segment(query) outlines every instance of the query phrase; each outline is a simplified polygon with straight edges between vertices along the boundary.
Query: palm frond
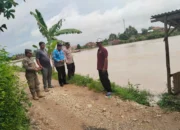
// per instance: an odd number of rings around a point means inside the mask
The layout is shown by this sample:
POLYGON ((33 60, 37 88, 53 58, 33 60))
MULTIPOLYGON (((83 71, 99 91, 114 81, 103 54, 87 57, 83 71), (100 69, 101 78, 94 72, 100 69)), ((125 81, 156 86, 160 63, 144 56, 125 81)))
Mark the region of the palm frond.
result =
POLYGON ((79 30, 75 29, 62 29, 64 30, 60 30, 56 32, 55 32, 54 36, 57 36, 65 34, 78 34, 83 33, 79 30))
POLYGON ((40 19, 42 18, 39 18, 37 14, 33 12, 30 12, 30 14, 34 16, 37 22, 39 29, 43 36, 45 36, 47 39, 48 36, 48 32, 46 24, 45 27, 40 19))
POLYGON ((45 22, 41 13, 36 9, 37 10, 35 10, 38 18, 41 24, 47 29, 47 26, 45 22))
POLYGON ((34 45, 32 45, 34 49, 35 48, 38 49, 38 46, 34 45))
POLYGON ((49 29, 49 33, 52 37, 54 34, 54 33, 61 29, 63 19, 62 21, 62 19, 60 20, 49 29))

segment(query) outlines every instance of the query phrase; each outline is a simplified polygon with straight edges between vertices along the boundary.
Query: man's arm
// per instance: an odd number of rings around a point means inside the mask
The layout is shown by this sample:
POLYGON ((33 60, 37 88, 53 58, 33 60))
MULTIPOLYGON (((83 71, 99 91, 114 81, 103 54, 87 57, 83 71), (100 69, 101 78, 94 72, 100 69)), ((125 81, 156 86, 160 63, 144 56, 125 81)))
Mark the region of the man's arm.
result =
POLYGON ((104 62, 103 71, 106 71, 107 70, 108 60, 108 54, 107 50, 104 50, 105 61, 104 62))
POLYGON ((42 65, 41 65, 39 60, 40 56, 39 51, 37 51, 36 56, 36 61, 39 67, 42 68, 43 68, 42 65))
POLYGON ((59 62, 59 61, 56 56, 56 51, 54 49, 53 54, 53 60, 57 62, 59 62))
POLYGON ((22 61, 23 68, 27 69, 25 70, 33 71, 37 71, 37 69, 32 67, 29 67, 27 61, 25 60, 22 61))

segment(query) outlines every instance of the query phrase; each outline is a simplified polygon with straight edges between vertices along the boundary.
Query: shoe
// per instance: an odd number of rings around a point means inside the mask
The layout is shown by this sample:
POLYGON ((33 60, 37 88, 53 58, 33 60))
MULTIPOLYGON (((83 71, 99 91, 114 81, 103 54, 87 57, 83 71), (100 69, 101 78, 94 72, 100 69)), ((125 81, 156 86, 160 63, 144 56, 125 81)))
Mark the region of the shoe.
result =
POLYGON ((47 87, 50 88, 54 88, 54 86, 50 85, 52 86, 47 87))
POLYGON ((37 98, 34 92, 32 95, 33 96, 33 100, 39 100, 38 96, 37 98))
POLYGON ((37 93, 37 97, 40 98, 46 97, 42 95, 41 94, 39 90, 37 93))
POLYGON ((64 85, 68 85, 70 83, 65 82, 67 83, 64 83, 64 85))
POLYGON ((48 88, 45 88, 44 90, 45 92, 49 92, 48 88))
POLYGON ((65 86, 63 85, 65 84, 60 84, 61 87, 65 86))
POLYGON ((106 96, 110 97, 108 96, 111 96, 112 93, 111 92, 107 92, 106 95, 106 96))

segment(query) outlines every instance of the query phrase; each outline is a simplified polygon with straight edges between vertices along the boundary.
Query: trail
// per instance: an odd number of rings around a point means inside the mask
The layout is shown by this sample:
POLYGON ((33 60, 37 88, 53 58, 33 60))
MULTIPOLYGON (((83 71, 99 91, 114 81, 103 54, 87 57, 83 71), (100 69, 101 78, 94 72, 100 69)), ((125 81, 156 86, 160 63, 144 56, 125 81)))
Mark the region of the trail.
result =
MULTIPOLYGON (((158 107, 147 107, 133 102, 127 101, 123 101, 117 97, 107 98, 101 93, 96 93, 89 90, 85 87, 80 87, 73 85, 67 85, 63 87, 59 87, 57 80, 52 80, 52 84, 56 87, 51 89, 49 93, 43 93, 46 97, 36 101, 32 100, 28 87, 26 90, 32 103, 32 107, 30 108, 29 113, 31 120, 31 124, 32 130, 180 130, 180 112, 168 112, 164 111, 158 107)), ((18 73, 19 76, 22 82, 26 82, 24 75, 24 73, 18 73)), ((39 76, 41 83, 40 87, 43 92, 42 81, 41 76, 39 76)))

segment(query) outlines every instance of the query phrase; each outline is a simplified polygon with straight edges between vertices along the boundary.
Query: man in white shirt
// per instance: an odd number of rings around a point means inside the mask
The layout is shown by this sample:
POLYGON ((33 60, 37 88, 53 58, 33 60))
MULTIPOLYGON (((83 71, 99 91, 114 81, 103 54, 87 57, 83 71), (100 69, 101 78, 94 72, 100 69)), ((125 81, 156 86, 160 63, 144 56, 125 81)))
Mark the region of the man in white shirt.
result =
POLYGON ((64 49, 64 52, 67 66, 68 72, 68 76, 69 80, 73 75, 74 77, 75 70, 75 66, 72 54, 70 44, 71 43, 67 42, 65 43, 66 49, 64 49))

